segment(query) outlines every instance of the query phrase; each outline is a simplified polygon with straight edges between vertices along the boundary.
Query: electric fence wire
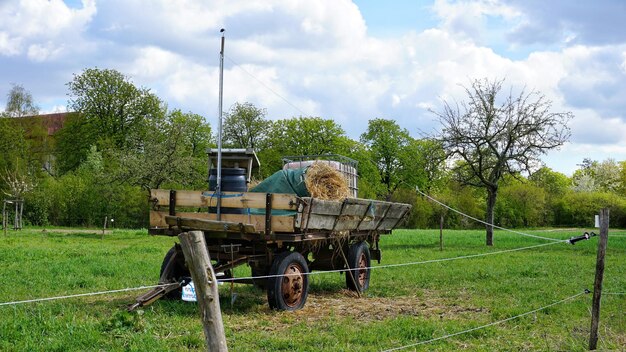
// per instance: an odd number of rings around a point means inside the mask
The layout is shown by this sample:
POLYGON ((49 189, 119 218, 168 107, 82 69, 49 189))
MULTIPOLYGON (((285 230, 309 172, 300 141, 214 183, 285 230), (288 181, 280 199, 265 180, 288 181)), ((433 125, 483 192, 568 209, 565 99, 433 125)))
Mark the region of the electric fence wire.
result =
POLYGON ((408 348, 426 344, 446 339, 467 333, 482 329, 507 322, 522 317, 541 311, 554 306, 565 302, 570 301, 590 292, 585 291, 572 296, 571 296, 545 306, 511 317, 498 321, 487 324, 462 331, 442 336, 428 340, 426 340, 403 346, 393 348, 382 351, 387 352, 396 351, 408 348))
POLYGON ((481 253, 461 256, 435 259, 402 263, 391 264, 376 266, 372 266, 361 268, 341 269, 322 271, 310 272, 295 274, 284 274, 268 275, 244 277, 230 278, 218 279, 217 282, 229 282, 256 279, 278 278, 279 277, 305 275, 317 275, 331 273, 338 273, 352 271, 366 270, 388 268, 400 267, 433 263, 457 260, 474 258, 505 253, 513 252, 535 248, 548 246, 560 243, 562 242, 552 242, 541 244, 498 251, 494 252, 481 253))
POLYGON ((128 288, 112 290, 96 292, 68 295, 52 297, 25 300, 0 303, 0 306, 14 305, 47 301, 66 299, 79 297, 83 297, 100 295, 132 291, 140 290, 149 289, 160 287, 168 287, 174 285, 181 285, 178 283, 173 283, 169 284, 161 284, 157 285, 143 286, 128 288))
POLYGON ((558 242, 568 242, 568 240, 550 238, 526 233, 509 229, 492 224, 491 224, 455 209, 449 206, 426 194, 416 188, 416 191, 425 197, 438 204, 454 212, 485 225, 491 226, 498 229, 509 232, 529 237, 558 242))
POLYGON ((285 98, 285 97, 278 93, 258 78, 240 65, 231 58, 229 56, 225 55, 226 58, 233 64, 251 77, 258 82, 263 86, 285 102, 292 107, 298 111, 303 115, 301 116, 309 116, 305 112, 285 98))
MULTIPOLYGON (((427 260, 403 263, 391 264, 379 266, 371 266, 366 268, 352 269, 340 269, 327 271, 309 272, 298 274, 283 274, 243 277, 218 279, 217 282, 233 282, 245 280, 263 279, 299 275, 315 275, 331 273, 337 273, 357 270, 370 269, 390 268, 441 262, 472 258, 513 252, 556 244, 556 242, 542 244, 505 250, 500 251, 445 258, 427 260)), ((74 298, 132 291, 162 287, 167 287, 173 285, 180 285, 180 283, 173 283, 171 284, 164 284, 121 289, 104 291, 89 293, 85 293, 61 296, 32 299, 0 303, 0 306, 13 305, 38 302, 74 298)))

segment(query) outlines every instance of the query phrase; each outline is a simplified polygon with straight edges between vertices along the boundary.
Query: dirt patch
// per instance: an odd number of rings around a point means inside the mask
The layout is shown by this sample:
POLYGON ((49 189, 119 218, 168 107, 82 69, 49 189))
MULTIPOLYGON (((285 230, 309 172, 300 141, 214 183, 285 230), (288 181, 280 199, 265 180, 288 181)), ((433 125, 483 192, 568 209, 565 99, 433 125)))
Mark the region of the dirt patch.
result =
POLYGON ((330 319, 344 320, 348 319, 364 323, 389 319, 400 316, 450 318, 470 313, 488 313, 487 309, 460 305, 458 302, 451 302, 433 295, 426 298, 413 296, 391 297, 358 297, 354 291, 344 290, 334 293, 320 293, 310 294, 303 309, 293 312, 282 312, 270 311, 267 307, 255 314, 249 315, 240 321, 235 316, 236 324, 232 328, 236 330, 244 330, 252 328, 268 331, 277 331, 289 328, 289 326, 300 323, 307 323, 326 322, 330 319), (262 320, 265 324, 259 324, 258 320, 262 320))
MULTIPOLYGON (((45 233, 55 233, 76 234, 102 234, 103 229, 48 229, 44 229, 40 232, 45 233)), ((111 234, 112 230, 105 230, 104 235, 111 234)))

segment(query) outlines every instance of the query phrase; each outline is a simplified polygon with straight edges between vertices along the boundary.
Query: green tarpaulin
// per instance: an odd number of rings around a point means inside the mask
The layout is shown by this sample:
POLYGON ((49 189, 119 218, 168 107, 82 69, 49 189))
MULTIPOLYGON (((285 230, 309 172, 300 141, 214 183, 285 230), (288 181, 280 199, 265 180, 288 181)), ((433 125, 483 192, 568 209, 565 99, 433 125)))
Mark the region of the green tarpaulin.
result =
MULTIPOLYGON (((309 197, 310 195, 306 187, 304 180, 307 168, 302 168, 298 169, 290 169, 278 171, 264 180, 256 186, 248 191, 250 192, 267 193, 281 193, 294 194, 301 197, 309 197)), ((271 215, 292 215, 296 213, 295 211, 281 210, 273 210, 271 215)), ((265 214, 265 209, 250 209, 250 214, 265 214)))

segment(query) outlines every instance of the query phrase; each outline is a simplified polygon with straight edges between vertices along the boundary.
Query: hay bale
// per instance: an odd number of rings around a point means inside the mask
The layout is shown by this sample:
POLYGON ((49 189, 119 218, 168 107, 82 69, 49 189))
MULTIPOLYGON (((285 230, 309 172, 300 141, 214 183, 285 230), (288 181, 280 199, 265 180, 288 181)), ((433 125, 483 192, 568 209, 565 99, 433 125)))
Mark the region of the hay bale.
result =
POLYGON ((326 163, 320 162, 316 162, 307 168, 305 176, 305 184, 308 191, 312 197, 324 200, 342 200, 348 197, 350 193, 349 192, 348 183, 345 177, 337 170, 326 163))

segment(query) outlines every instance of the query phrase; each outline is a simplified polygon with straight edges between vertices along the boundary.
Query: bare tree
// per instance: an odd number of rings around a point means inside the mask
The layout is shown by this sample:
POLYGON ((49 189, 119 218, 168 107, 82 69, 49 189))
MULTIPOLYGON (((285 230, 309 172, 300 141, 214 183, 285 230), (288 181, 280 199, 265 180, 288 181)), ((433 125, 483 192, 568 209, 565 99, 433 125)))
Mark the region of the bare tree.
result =
POLYGON ((10 117, 20 117, 33 115, 37 115, 39 112, 39 107, 34 104, 32 94, 28 91, 21 85, 16 84, 12 84, 12 88, 7 95, 7 104, 5 110, 6 114, 10 117))
POLYGON ((477 79, 472 81, 470 87, 464 87, 469 100, 460 104, 444 101, 443 112, 434 112, 442 126, 440 134, 436 137, 443 145, 449 158, 454 158, 456 162, 453 170, 462 184, 486 189, 487 195, 486 223, 491 224, 486 226, 486 245, 493 246, 493 232, 494 212, 500 180, 507 174, 515 176, 530 170, 548 150, 560 147, 569 139, 571 133, 566 123, 573 117, 571 112, 551 112, 552 102, 539 92, 522 90, 519 94, 514 94, 512 89, 503 97, 499 96, 504 80, 477 79))

